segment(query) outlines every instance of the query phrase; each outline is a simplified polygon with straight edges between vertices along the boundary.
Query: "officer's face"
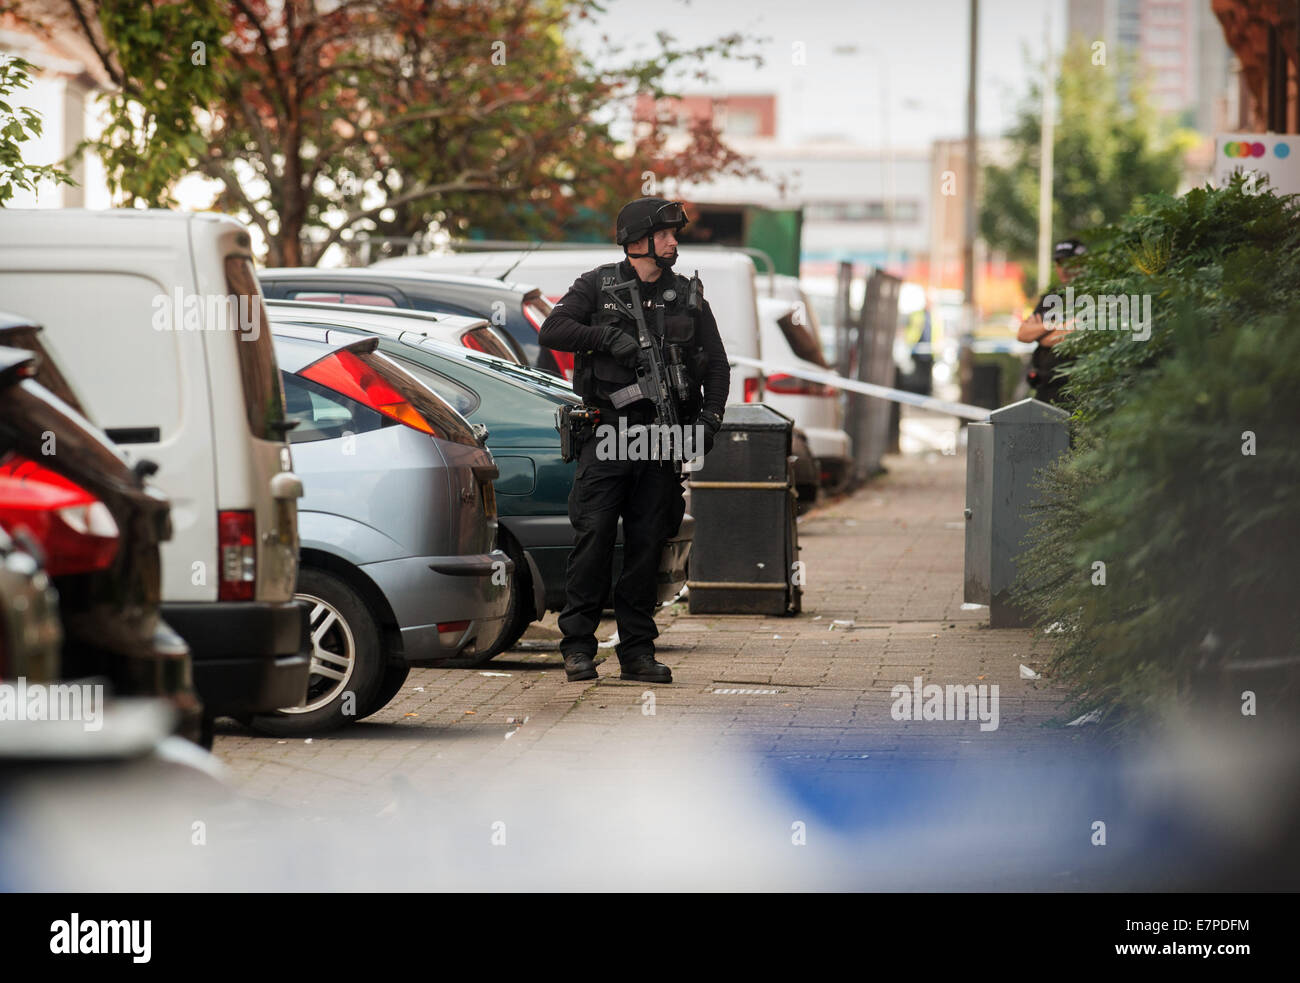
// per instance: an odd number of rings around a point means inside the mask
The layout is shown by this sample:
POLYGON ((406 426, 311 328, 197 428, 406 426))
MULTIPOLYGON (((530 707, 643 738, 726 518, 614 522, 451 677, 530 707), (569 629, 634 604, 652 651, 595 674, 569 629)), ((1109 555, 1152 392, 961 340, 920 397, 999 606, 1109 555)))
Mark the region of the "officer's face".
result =
POLYGON ((666 257, 673 255, 677 249, 677 241, 674 228, 657 230, 654 234, 655 255, 666 257))

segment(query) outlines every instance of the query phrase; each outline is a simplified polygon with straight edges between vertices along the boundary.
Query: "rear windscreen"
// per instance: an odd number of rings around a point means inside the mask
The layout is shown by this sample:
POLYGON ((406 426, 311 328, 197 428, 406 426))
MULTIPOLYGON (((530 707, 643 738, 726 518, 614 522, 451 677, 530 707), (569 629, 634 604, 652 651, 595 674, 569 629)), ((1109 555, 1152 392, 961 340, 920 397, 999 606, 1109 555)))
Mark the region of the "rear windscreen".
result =
POLYGON ((459 413, 464 416, 471 414, 479 405, 479 396, 467 387, 411 360, 403 359, 399 362, 403 368, 444 399, 459 413))
POLYGON ((39 358, 38 367, 35 380, 80 414, 85 415, 84 410, 56 363, 42 344, 40 338, 40 328, 33 326, 25 326, 0 330, 0 345, 25 350, 36 354, 39 358))
POLYGON ((448 402, 408 372, 406 368, 393 359, 378 352, 357 354, 360 359, 375 368, 385 380, 413 405, 418 412, 439 432, 454 442, 475 446, 478 442, 467 422, 448 402))
POLYGON ((248 423, 254 437, 270 440, 282 440, 282 428, 278 427, 284 420, 284 397, 275 360, 271 329, 251 261, 246 257, 231 254, 224 260, 227 288, 241 317, 257 318, 260 322, 256 330, 241 330, 236 346, 248 423))
POLYGON ((777 321, 782 332, 793 353, 798 357, 824 368, 828 368, 821 348, 820 339, 808 323, 808 308, 801 302, 777 321))

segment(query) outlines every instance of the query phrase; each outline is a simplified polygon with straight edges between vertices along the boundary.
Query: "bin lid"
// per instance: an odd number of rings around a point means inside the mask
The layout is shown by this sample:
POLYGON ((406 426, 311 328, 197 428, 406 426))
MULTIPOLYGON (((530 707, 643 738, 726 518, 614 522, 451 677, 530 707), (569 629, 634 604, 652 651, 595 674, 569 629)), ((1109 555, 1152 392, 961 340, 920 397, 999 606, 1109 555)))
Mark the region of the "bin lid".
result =
POLYGON ((793 419, 762 403, 733 403, 726 406, 721 430, 772 431, 792 430, 793 419))

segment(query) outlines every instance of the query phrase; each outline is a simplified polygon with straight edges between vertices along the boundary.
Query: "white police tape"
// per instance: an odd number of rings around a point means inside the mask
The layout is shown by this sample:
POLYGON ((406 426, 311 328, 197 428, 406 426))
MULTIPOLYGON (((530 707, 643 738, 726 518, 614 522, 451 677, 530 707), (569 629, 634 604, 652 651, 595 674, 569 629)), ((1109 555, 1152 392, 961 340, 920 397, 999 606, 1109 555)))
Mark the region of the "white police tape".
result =
POLYGON ((784 374, 811 381, 832 385, 845 390, 972 420, 984 421, 989 418, 990 409, 962 403, 952 402, 866 382, 846 378, 834 372, 823 372, 785 364, 780 364, 729 354, 728 358, 729 364, 755 368, 770 374, 784 374))

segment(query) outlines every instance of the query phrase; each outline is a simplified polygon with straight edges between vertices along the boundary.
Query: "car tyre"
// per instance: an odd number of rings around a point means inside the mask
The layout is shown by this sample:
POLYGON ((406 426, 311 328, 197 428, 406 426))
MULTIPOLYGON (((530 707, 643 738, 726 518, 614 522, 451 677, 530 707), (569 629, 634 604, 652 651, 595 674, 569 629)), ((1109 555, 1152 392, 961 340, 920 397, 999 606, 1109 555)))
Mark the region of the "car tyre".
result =
POLYGON ((379 686, 371 703, 360 708, 356 719, 363 719, 384 708, 398 693, 409 676, 410 670, 410 663, 389 661, 384 665, 379 686))
POLYGON ((374 704, 385 674, 379 628, 359 594, 338 576, 318 569, 301 568, 295 598, 308 604, 313 651, 307 698, 302 706, 289 707, 267 714, 255 714, 248 723, 257 731, 276 736, 299 736, 327 732, 359 719, 366 707, 380 708, 374 704))
POLYGON ((200 747, 208 751, 212 751, 215 740, 215 716, 205 711, 201 717, 197 736, 194 742, 200 747))
POLYGON ((497 655, 510 649, 517 643, 534 619, 533 588, 531 574, 527 560, 521 548, 510 538, 502 536, 500 542, 501 548, 514 563, 514 573, 512 581, 510 602, 498 634, 486 648, 481 648, 475 659, 475 665, 486 663, 497 655))

